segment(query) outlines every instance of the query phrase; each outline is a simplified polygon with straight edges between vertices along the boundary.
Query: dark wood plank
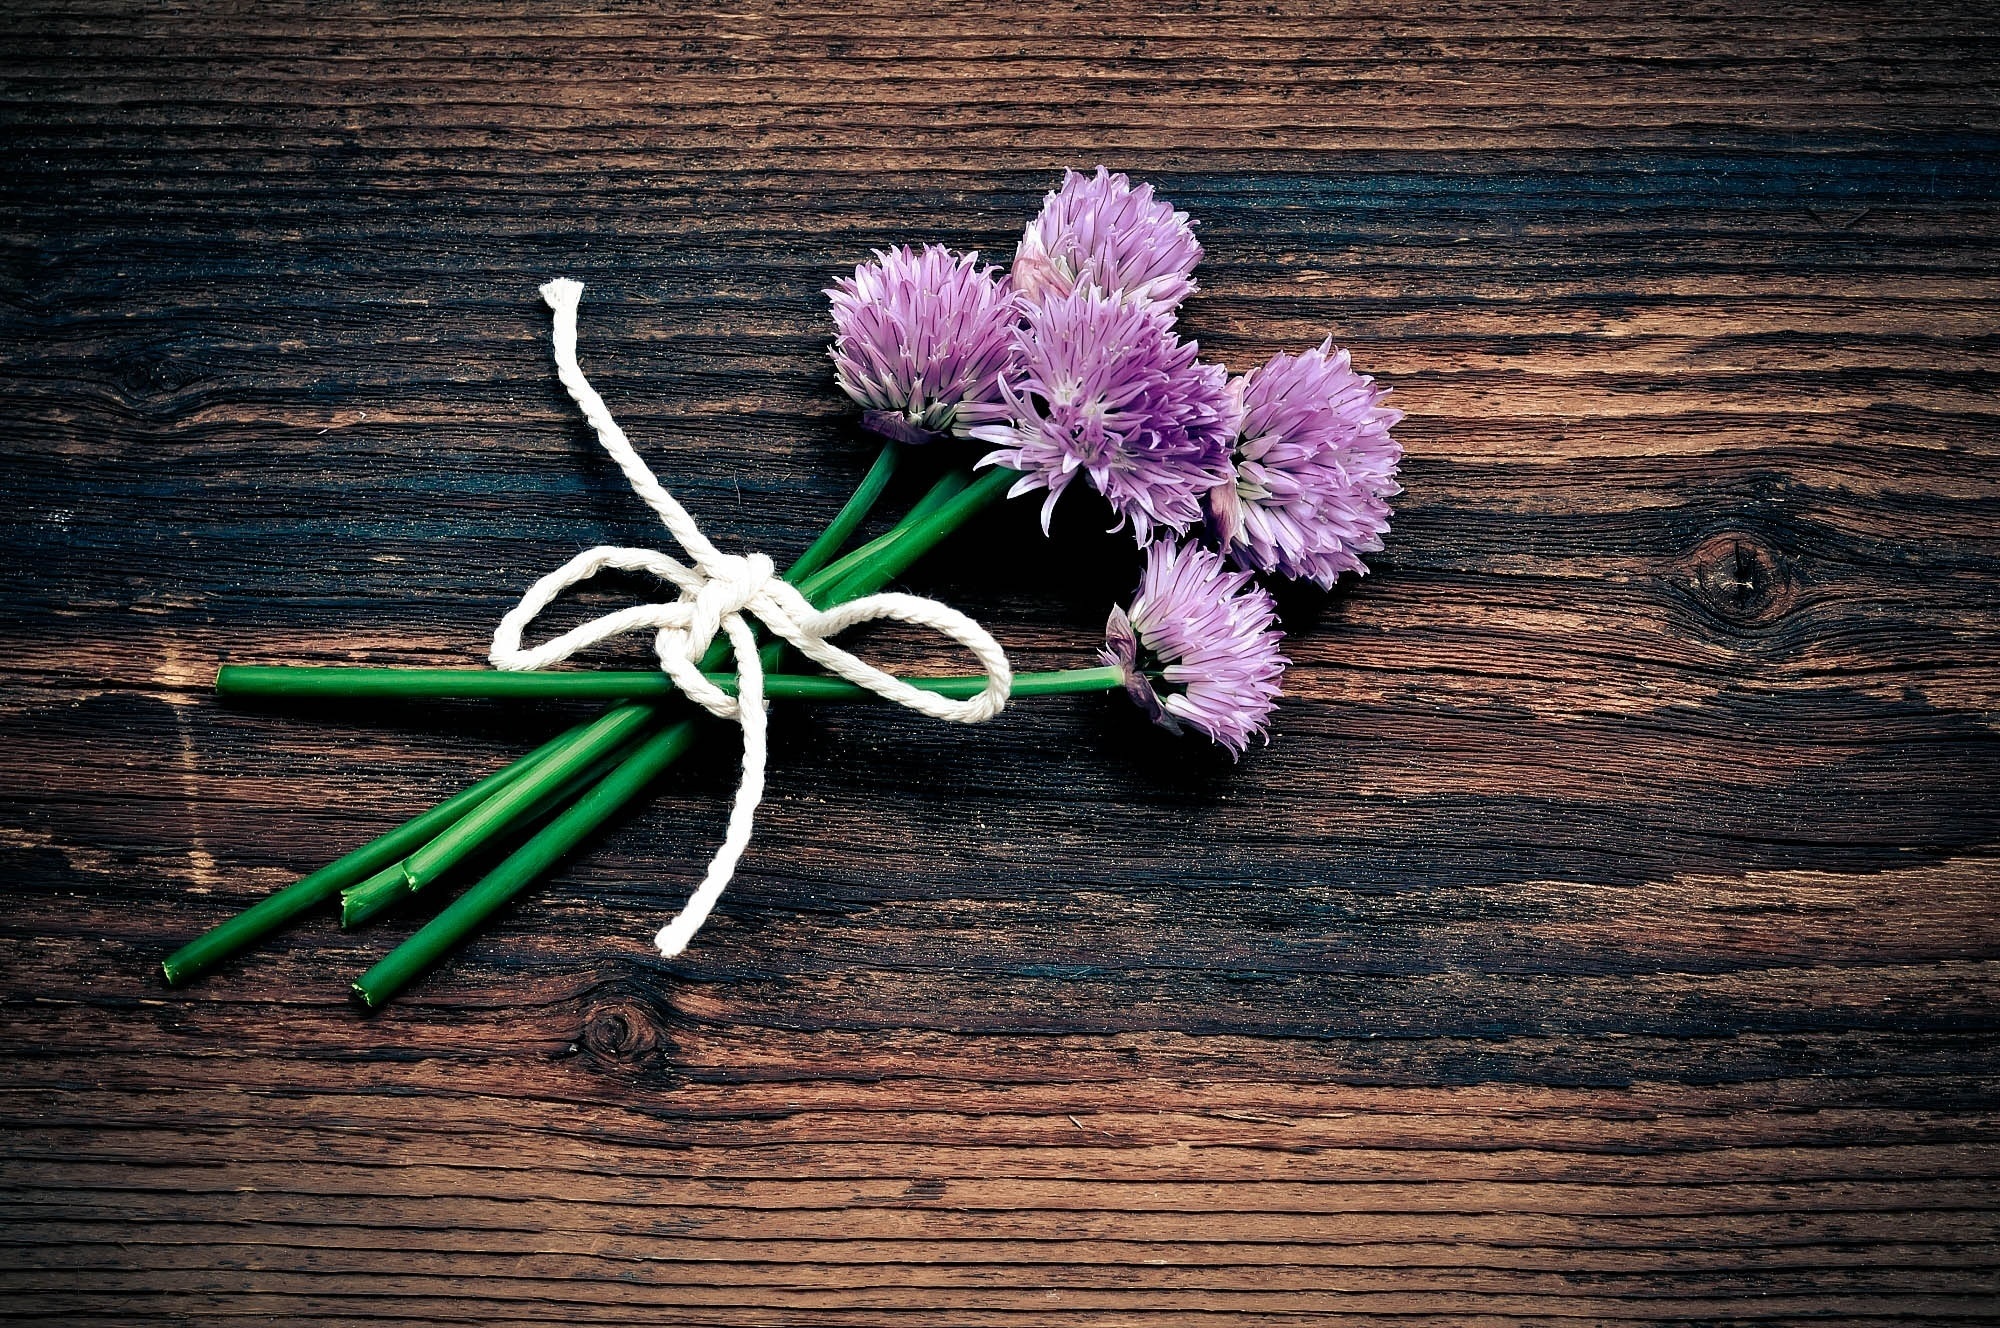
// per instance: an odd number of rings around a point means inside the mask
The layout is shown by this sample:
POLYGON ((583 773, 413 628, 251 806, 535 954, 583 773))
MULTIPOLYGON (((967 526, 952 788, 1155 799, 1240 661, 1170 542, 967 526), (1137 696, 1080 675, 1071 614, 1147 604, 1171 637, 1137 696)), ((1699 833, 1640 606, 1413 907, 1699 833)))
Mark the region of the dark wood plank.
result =
MULTIPOLYGON (((423 9, 15 7, 0 60, 0 459, 5 479, 0 720, 15 773, 1 798, 1 1317, 27 1322, 575 1323, 1909 1323, 1999 1319, 2000 433, 1995 430, 2000 43, 1978 8, 1642 6, 919 8, 869 1, 668 13, 608 6, 553 23, 444 3, 423 9), (468 663, 527 580, 587 543, 655 538, 551 378, 538 282, 560 272, 586 280, 585 363, 665 479, 721 540, 785 554, 832 514, 868 456, 826 368, 824 284, 878 245, 928 239, 1002 256, 1063 165, 1137 171, 1199 219, 1208 253, 1184 325, 1232 366, 1333 334, 1398 393, 1408 458, 1394 536, 1365 582, 1282 599, 1293 666, 1271 744, 1237 764, 1154 732, 1114 699, 1048 701, 963 733, 874 709, 780 714, 760 836, 720 914, 683 959, 661 963, 646 939, 700 871, 723 819, 734 754, 718 743, 389 1011, 361 1017, 344 984, 414 919, 347 936, 319 919, 181 993, 153 969, 171 945, 517 753, 568 712, 455 706, 368 716, 222 709, 206 692, 219 661, 468 663)), ((1000 512, 910 578, 991 623, 1026 667, 1080 664, 1136 562, 1079 502, 1044 543, 1027 511, 1000 512)), ((927 646, 880 640, 890 659, 943 665, 927 646)))

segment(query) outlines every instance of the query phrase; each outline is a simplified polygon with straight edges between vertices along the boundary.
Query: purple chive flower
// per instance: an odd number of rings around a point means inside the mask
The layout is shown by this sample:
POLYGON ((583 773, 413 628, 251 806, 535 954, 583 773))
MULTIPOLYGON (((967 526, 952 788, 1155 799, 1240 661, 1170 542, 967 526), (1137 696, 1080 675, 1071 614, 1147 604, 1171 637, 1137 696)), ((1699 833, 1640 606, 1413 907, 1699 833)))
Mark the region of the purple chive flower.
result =
POLYGON ((1331 587, 1343 571, 1367 574, 1359 554, 1381 550, 1392 512, 1385 499, 1401 491, 1396 476, 1402 450, 1388 433, 1403 413, 1380 403, 1388 392, 1352 370, 1347 351, 1334 349, 1330 340, 1299 356, 1280 354, 1231 385, 1240 392, 1241 413, 1234 453, 1236 477, 1208 495, 1216 536, 1239 566, 1331 587))
POLYGON ((1279 682, 1288 660, 1278 652, 1282 633, 1276 629, 1273 599, 1246 571, 1229 571, 1221 555, 1198 544, 1161 541, 1146 548, 1146 565, 1129 613, 1114 607, 1107 624, 1107 644, 1100 661, 1123 671, 1127 691, 1153 721, 1177 733, 1185 722, 1240 757, 1251 738, 1262 734, 1280 691, 1279 682), (1171 690, 1162 698, 1148 675, 1154 668, 1171 690))
POLYGON ((1085 287, 1028 307, 1016 337, 1016 363, 1000 380, 1001 406, 980 408, 976 415, 998 421, 971 428, 970 436, 997 446, 979 464, 1002 465, 1025 472, 1009 496, 1046 488, 1042 517, 1045 533, 1056 500, 1079 474, 1087 476, 1144 545, 1158 526, 1182 532, 1201 518, 1200 497, 1230 477, 1227 447, 1233 416, 1225 370, 1196 362, 1197 343, 1181 341, 1172 329, 1172 315, 1156 306, 1085 287))
POLYGON ((999 400, 998 380, 1009 359, 1017 313, 1008 279, 991 266, 977 266, 977 253, 959 254, 933 244, 916 253, 905 247, 876 251, 875 261, 858 265, 852 278, 839 278, 827 292, 838 333, 830 349, 839 386, 864 409, 863 426, 905 443, 929 442, 953 433, 963 437, 970 426, 964 407, 999 400))
POLYGON ((1030 301, 1065 295, 1082 286, 1093 286, 1108 294, 1127 294, 1170 311, 1197 288, 1190 275, 1202 255, 1186 214, 1155 198, 1149 183, 1133 188, 1124 174, 1111 174, 1101 165, 1093 177, 1066 170, 1062 188, 1047 194, 1042 212, 1027 225, 1012 268, 1016 290, 1030 301))

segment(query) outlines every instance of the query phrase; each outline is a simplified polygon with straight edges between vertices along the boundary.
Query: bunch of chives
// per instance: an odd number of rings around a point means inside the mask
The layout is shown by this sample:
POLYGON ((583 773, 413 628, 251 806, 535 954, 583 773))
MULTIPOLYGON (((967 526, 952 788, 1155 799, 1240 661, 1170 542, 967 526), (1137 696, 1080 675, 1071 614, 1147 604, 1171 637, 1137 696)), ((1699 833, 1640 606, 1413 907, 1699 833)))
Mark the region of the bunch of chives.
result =
MULTIPOLYGON (((356 926, 429 887, 476 853, 535 829, 508 856, 353 984, 354 995, 369 1007, 378 1007, 562 859, 691 747, 703 723, 700 718, 674 718, 662 708, 673 688, 665 674, 624 672, 512 673, 484 670, 267 668, 231 665, 218 673, 217 693, 231 698, 539 698, 612 700, 619 703, 596 720, 569 730, 432 809, 274 894, 175 951, 161 965, 168 983, 185 983, 301 915, 340 896, 342 926, 356 926)), ((889 443, 829 527, 784 575, 821 608, 878 591, 964 522, 1003 496, 1017 475, 999 468, 977 478, 962 468, 940 477, 893 529, 843 556, 841 551, 867 519, 898 466, 901 445, 889 443)), ((1013 693, 1026 696, 1105 690, 1123 685, 1120 668, 1104 667, 1017 676, 1013 693)), ((773 699, 840 701, 864 699, 870 694, 840 678, 767 673, 765 691, 773 699)), ((984 678, 912 679, 913 685, 948 696, 976 695, 984 678)), ((718 641, 702 663, 707 670, 720 663, 727 644, 718 641)), ((766 670, 779 666, 782 644, 763 648, 766 670)), ((734 688, 733 674, 710 675, 725 691, 734 688)))

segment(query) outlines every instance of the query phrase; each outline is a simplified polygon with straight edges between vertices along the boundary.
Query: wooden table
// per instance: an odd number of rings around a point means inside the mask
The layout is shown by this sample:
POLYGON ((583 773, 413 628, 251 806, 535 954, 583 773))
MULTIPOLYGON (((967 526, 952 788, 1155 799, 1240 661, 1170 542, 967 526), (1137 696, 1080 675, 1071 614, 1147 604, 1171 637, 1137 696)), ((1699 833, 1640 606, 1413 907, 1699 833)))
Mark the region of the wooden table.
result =
MULTIPOLYGON (((1106 9, 752 2, 706 16, 619 6, 557 23, 465 13, 98 3, 9 16, 0 151, 5 521, 5 1241, 0 1318, 53 1323, 1106 1324, 1994 1321, 1997 1309, 2000 503, 1996 503, 1996 39, 1977 10, 1552 6, 1106 9), (345 934, 318 918, 183 992, 156 977, 165 950, 554 732, 566 712, 470 706, 336 711, 227 709, 207 691, 219 661, 471 664, 525 582, 587 544, 659 539, 553 381, 539 281, 585 280, 584 363, 665 480, 729 546, 795 553, 859 476, 870 452, 830 379, 823 286, 881 244, 932 240, 1002 258, 1064 165, 1140 174, 1199 219, 1208 255, 1184 327, 1236 369, 1333 334, 1405 407, 1406 495, 1373 576, 1282 600, 1293 666, 1271 744, 1238 763, 1154 731, 1116 697, 1022 703, 985 729, 954 730, 879 707, 781 711, 759 837, 719 916, 679 962, 649 950, 719 837, 736 756, 719 740, 498 924, 375 1018, 348 1004, 346 983, 420 919, 345 934)), ((1045 542, 1017 503, 909 578, 994 625, 1024 668, 1085 664, 1137 558, 1078 497, 1045 542)))

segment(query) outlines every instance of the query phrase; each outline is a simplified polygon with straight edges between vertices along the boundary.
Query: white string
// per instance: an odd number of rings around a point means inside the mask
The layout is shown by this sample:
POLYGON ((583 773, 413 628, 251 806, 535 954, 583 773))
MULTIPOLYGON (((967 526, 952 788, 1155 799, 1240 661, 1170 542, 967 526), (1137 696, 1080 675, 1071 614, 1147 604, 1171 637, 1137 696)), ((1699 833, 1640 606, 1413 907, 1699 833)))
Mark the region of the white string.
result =
POLYGON ((762 554, 732 555, 717 550, 641 459, 579 367, 576 356, 577 312, 583 286, 561 278, 539 288, 554 313, 553 348, 560 379, 636 492, 659 516, 691 561, 691 566, 658 551, 604 546, 587 550, 536 582, 496 628, 490 658, 496 668, 513 671, 543 669, 599 641, 633 630, 655 628, 655 654, 680 691, 715 716, 739 723, 743 737, 742 777, 723 839, 698 890, 654 939, 663 956, 680 954, 709 916, 748 845, 765 781, 768 741, 762 665, 748 615, 822 667, 891 701, 935 718, 970 725, 999 714, 1011 692, 1012 672, 1003 649, 978 622, 938 601, 894 592, 866 596, 821 612, 776 574, 771 560, 762 554), (988 680, 980 693, 964 701, 922 691, 831 644, 828 638, 862 622, 892 620, 935 629, 976 656, 988 680), (607 568, 651 573, 681 590, 675 602, 638 605, 604 615, 536 648, 522 648, 523 630, 562 590, 607 568), (702 675, 698 664, 719 630, 730 643, 738 678, 737 696, 732 698, 702 675))

